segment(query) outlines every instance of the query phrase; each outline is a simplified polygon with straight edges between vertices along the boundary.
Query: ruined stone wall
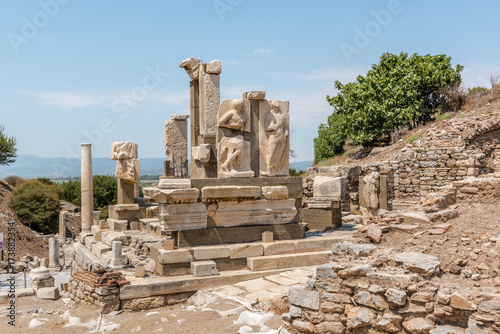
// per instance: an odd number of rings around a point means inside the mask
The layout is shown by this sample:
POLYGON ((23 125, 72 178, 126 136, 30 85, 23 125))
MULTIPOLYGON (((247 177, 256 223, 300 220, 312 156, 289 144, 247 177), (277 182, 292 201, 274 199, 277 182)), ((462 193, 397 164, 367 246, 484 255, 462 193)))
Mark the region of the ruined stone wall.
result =
POLYGON ((440 271, 440 262, 436 257, 419 253, 392 253, 392 250, 376 250, 374 245, 333 244, 332 252, 352 260, 326 264, 318 267, 315 280, 309 280, 305 286, 294 286, 289 289, 290 312, 283 316, 288 332, 294 333, 427 333, 431 330, 448 330, 442 333, 464 333, 467 328, 469 333, 498 333, 500 322, 500 303, 495 292, 488 293, 487 289, 482 292, 461 288, 455 283, 441 283, 436 277, 440 271))
POLYGON ((347 176, 347 196, 343 202, 343 211, 348 211, 349 206, 353 212, 359 204, 358 199, 359 184, 355 176, 366 175, 373 168, 379 169, 380 175, 387 175, 388 185, 388 196, 390 201, 424 200, 427 194, 437 192, 439 188, 454 182, 481 175, 486 175, 500 170, 500 111, 464 117, 459 116, 441 123, 436 123, 426 130, 416 134, 417 139, 412 143, 407 144, 392 160, 379 162, 375 164, 320 167, 312 167, 307 170, 309 175, 304 184, 304 196, 312 196, 313 180, 314 175, 347 176))
POLYGON ((130 284, 120 272, 109 272, 101 274, 75 269, 72 273, 69 283, 69 297, 77 303, 94 306, 98 309, 100 313, 107 313, 121 309, 120 308, 119 287, 126 284, 130 284))
POLYGON ((426 131, 413 143, 408 145, 396 156, 393 164, 396 168, 394 173, 395 187, 395 197, 399 199, 425 197, 428 193, 437 191, 439 187, 449 184, 454 181, 460 181, 467 177, 488 174, 500 168, 500 112, 492 112, 465 118, 458 116, 450 120, 442 127, 432 126, 426 131))

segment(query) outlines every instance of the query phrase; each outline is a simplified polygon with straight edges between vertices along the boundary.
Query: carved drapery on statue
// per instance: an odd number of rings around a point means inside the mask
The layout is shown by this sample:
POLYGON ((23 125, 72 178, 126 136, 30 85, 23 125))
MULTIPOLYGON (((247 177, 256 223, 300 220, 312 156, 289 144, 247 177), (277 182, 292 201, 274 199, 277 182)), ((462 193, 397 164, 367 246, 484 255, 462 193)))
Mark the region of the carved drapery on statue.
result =
POLYGON ((374 210, 378 209, 379 205, 378 193, 379 181, 379 172, 373 172, 363 177, 364 188, 363 186, 363 195, 367 209, 374 210))
POLYGON ((289 102, 277 100, 263 100, 260 104, 260 128, 259 132, 260 156, 260 174, 266 176, 286 176, 289 172, 289 102))

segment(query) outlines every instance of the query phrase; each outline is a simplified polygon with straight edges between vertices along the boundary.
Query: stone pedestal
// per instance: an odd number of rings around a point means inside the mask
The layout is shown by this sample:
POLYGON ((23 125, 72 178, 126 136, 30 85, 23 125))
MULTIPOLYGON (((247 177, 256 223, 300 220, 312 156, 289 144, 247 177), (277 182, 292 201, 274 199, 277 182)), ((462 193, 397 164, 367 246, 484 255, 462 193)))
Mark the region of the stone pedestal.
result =
POLYGON ((114 241, 112 242, 111 259, 110 266, 114 271, 121 270, 123 269, 123 265, 122 246, 122 242, 120 241, 114 241))
POLYGON ((119 179, 117 181, 118 186, 117 199, 117 203, 120 204, 134 204, 135 184, 135 183, 127 180, 119 179))
POLYGON ((93 222, 93 186, 92 163, 91 144, 81 144, 81 205, 82 233, 90 233, 93 222))

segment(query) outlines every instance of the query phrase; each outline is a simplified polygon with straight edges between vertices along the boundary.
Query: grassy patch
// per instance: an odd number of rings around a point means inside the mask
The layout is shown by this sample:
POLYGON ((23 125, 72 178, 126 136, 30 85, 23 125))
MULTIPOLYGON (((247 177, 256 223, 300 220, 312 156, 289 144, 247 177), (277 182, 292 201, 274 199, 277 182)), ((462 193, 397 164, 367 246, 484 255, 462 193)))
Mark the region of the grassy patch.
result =
POLYGON ((436 119, 439 121, 444 121, 442 120, 448 119, 452 116, 451 113, 445 112, 446 113, 441 113, 437 115, 436 119))
POLYGON ((411 144, 412 144, 421 137, 419 136, 421 135, 415 135, 411 136, 408 140, 408 143, 411 144))
POLYGON ((318 162, 318 163, 314 165, 318 167, 325 166, 330 166, 335 164, 341 161, 350 155, 362 149, 362 146, 358 146, 356 147, 351 149, 347 151, 340 155, 335 156, 325 160, 318 162))

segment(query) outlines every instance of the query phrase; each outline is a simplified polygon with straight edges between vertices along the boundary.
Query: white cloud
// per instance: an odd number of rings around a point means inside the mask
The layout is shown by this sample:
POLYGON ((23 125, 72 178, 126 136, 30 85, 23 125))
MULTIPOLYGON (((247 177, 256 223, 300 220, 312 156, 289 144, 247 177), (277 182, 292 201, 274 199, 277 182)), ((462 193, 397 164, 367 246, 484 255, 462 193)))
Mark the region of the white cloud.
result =
MULTIPOLYGON (((77 108, 97 106, 104 107, 110 107, 114 101, 130 94, 130 91, 115 93, 100 93, 88 91, 77 91, 57 92, 53 91, 49 92, 37 92, 31 91, 29 92, 23 92, 23 94, 37 98, 40 104, 61 108, 77 108)), ((148 92, 148 94, 145 100, 166 102, 167 103, 174 106, 181 105, 184 101, 189 100, 189 92, 172 93, 148 92)))
POLYGON ((331 67, 319 69, 313 71, 309 74, 303 75, 296 75, 297 78, 307 80, 311 80, 328 79, 333 81, 338 80, 344 83, 349 82, 355 80, 357 76, 367 74, 365 73, 369 70, 360 66, 355 67, 345 67, 339 68, 331 67))
POLYGON ((113 99, 113 95, 107 94, 101 94, 94 92, 79 91, 57 92, 51 91, 53 92, 23 92, 23 94, 35 97, 40 100, 41 104, 62 108, 76 108, 92 106, 98 106, 109 105, 113 99))
POLYGON ((267 54, 269 55, 275 52, 276 50, 277 49, 264 48, 260 48, 253 51, 254 54, 267 54))

